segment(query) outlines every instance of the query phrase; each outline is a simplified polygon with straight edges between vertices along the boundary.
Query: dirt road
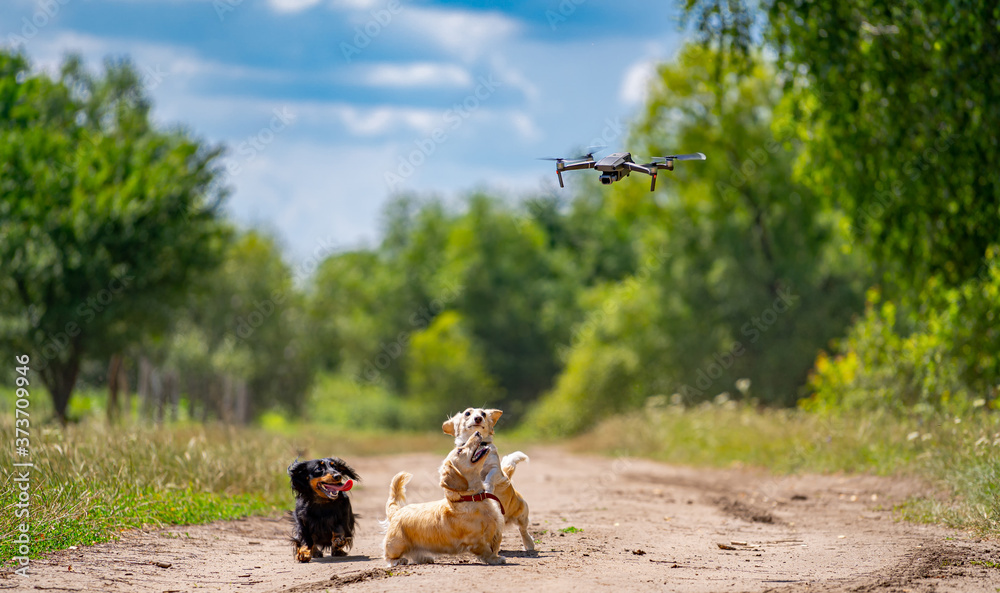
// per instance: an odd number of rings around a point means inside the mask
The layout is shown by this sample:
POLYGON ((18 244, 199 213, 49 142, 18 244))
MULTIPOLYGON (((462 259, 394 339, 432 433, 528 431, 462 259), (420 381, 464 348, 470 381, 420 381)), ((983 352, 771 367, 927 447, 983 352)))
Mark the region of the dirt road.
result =
POLYGON ((684 469, 642 460, 594 458, 567 454, 555 449, 528 450, 532 462, 520 465, 513 481, 531 505, 532 533, 539 542, 534 556, 522 552, 516 529, 507 529, 502 549, 508 564, 492 568, 464 558, 444 559, 436 564, 384 569, 377 519, 381 518, 390 476, 404 468, 416 475, 408 490, 411 503, 441 498, 435 473, 440 457, 424 454, 350 460, 365 479, 353 492, 355 508, 363 517, 352 556, 297 564, 287 539, 291 525, 286 518, 259 518, 197 526, 127 532, 120 541, 61 552, 31 563, 27 579, 6 574, 0 580, 0 590, 37 591, 189 592, 194 591, 284 592, 338 591, 534 591, 539 592, 644 591, 734 592, 739 591, 965 591, 1000 592, 1000 541, 978 541, 956 531, 893 521, 890 509, 914 492, 915 484, 878 478, 802 476, 775 478, 759 472, 684 469))

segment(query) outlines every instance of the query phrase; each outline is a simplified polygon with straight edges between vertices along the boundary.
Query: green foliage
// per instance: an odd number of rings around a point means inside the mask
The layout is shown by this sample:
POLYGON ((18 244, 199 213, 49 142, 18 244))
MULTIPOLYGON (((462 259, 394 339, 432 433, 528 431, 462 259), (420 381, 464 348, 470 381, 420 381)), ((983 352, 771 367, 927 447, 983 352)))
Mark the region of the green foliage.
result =
POLYGON ((414 417, 425 418, 421 410, 413 410, 413 405, 382 385, 357 381, 356 377, 340 374, 323 373, 310 391, 305 415, 309 421, 328 427, 350 430, 403 429, 428 429, 427 423, 419 427, 414 417))
POLYGON ((886 270, 887 287, 915 298, 931 276, 939 276, 948 287, 960 284, 976 275, 984 251, 1000 241, 1000 179, 989 173, 998 159, 1000 119, 1000 53, 991 50, 1000 44, 1000 13, 994 1, 974 0, 960 3, 910 0, 888 4, 865 0, 804 2, 765 1, 766 20, 759 5, 724 3, 713 0, 688 0, 686 14, 709 25, 701 28, 706 43, 736 49, 744 56, 750 55, 756 39, 762 38, 779 53, 783 80, 795 91, 788 94, 789 123, 809 142, 801 172, 803 180, 824 196, 832 197, 849 215, 855 235, 886 270))
POLYGON ((0 285, 0 339, 7 350, 30 353, 34 368, 53 396, 55 414, 62 421, 84 356, 106 355, 118 351, 145 334, 162 331, 191 281, 219 263, 219 245, 226 232, 217 219, 217 208, 223 195, 215 179, 214 163, 220 152, 178 131, 156 131, 148 119, 149 104, 137 74, 129 63, 108 62, 101 77, 90 76, 76 58, 67 60, 57 81, 31 71, 23 57, 0 51, 0 259, 5 263, 0 285))
POLYGON ((308 299, 308 316, 312 332, 312 346, 324 369, 354 377, 359 384, 377 386, 401 392, 405 390, 405 345, 413 333, 425 328, 437 314, 454 303, 462 287, 456 280, 440 274, 445 246, 454 219, 437 200, 420 201, 403 195, 390 202, 385 209, 385 237, 379 249, 339 253, 329 257, 318 267, 308 299))
POLYGON ((485 362, 477 344, 473 341, 461 315, 454 311, 447 311, 436 317, 429 327, 413 335, 407 362, 408 397, 419 403, 429 414, 425 420, 429 423, 472 405, 487 406, 500 399, 500 391, 487 371, 485 362))
POLYGON ((860 0, 844 2, 765 2, 767 20, 748 28, 759 7, 693 0, 685 4, 688 15, 712 25, 702 28, 704 42, 741 49, 736 60, 746 64, 755 34, 776 50, 786 94, 776 113, 775 128, 787 137, 802 140, 804 148, 795 167, 795 178, 827 203, 845 211, 854 241, 875 264, 879 290, 834 357, 820 356, 810 385, 816 393, 805 406, 818 410, 890 408, 898 412, 923 414, 995 404, 998 381, 996 318, 1000 310, 992 273, 1000 240, 1000 178, 991 173, 1000 155, 1000 54, 991 50, 1000 44, 1000 9, 992 2, 977 0, 962 3, 905 1, 889 4, 860 0))
POLYGON ((997 248, 991 248, 987 254, 985 267, 979 276, 953 289, 929 284, 915 311, 901 308, 891 301, 884 301, 877 290, 870 291, 865 315, 853 326, 833 357, 821 353, 809 382, 813 395, 800 404, 808 410, 827 413, 843 410, 890 410, 903 414, 937 415, 943 412, 962 413, 974 408, 999 408, 998 390, 1000 386, 1000 334, 996 321, 1000 295, 1000 259, 997 248))
POLYGON ((308 298, 308 315, 313 332, 312 347, 324 368, 340 376, 354 378, 353 392, 371 387, 397 395, 381 401, 398 406, 402 425, 426 412, 436 419, 448 409, 465 407, 469 400, 493 400, 513 421, 551 384, 561 368, 560 349, 570 341, 570 329, 580 318, 579 288, 625 277, 635 267, 636 253, 628 222, 611 216, 599 194, 589 194, 566 205, 551 196, 533 196, 516 208, 486 193, 470 195, 463 212, 448 212, 438 200, 399 196, 385 208, 385 238, 377 250, 336 253, 321 264, 308 298))
POLYGON ((574 278, 571 263, 549 251, 547 237, 529 218, 517 216, 496 199, 474 194, 469 200, 467 213, 451 228, 446 249, 446 264, 440 273, 456 282, 462 289, 452 308, 460 312, 472 336, 481 346, 487 368, 505 394, 499 403, 514 420, 518 419, 530 403, 550 385, 559 368, 555 347, 568 338, 570 318, 567 314, 574 310, 574 278))
POLYGON ((656 347, 649 340, 658 341, 659 332, 650 328, 645 314, 652 308, 651 303, 655 296, 649 285, 632 280, 625 283, 593 292, 607 295, 605 303, 592 308, 600 314, 592 316, 576 329, 565 367, 552 391, 541 398, 528 415, 528 425, 541 434, 558 435, 577 433, 604 417, 641 406, 646 396, 641 387, 657 380, 658 369, 644 368, 641 363, 641 353, 656 347))
MULTIPOLYGON (((292 269, 284 262, 279 248, 273 239, 259 232, 247 231, 236 236, 227 244, 219 270, 193 288, 188 307, 176 317, 173 329, 159 350, 158 357, 164 367, 179 372, 192 410, 191 417, 226 419, 244 422, 264 410, 280 409, 294 414, 300 410, 315 372, 309 343, 304 299, 294 284, 292 269), (231 404, 227 402, 222 384, 226 381, 245 381, 249 394, 247 417, 234 418, 231 404)), ((156 352, 155 346, 147 343, 146 352, 156 352)))
POLYGON ((812 126, 807 178, 814 187, 826 188, 850 214, 857 234, 871 253, 893 273, 900 288, 914 296, 931 276, 939 276, 948 286, 956 286, 975 276, 987 247, 1000 243, 1000 177, 988 173, 1000 156, 1000 76, 1000 53, 991 50, 1000 44, 1000 13, 995 2, 980 0, 959 3, 909 0, 885 4, 862 0, 816 4, 774 3, 771 13, 772 38, 786 51, 791 67, 806 67, 803 92, 819 99, 813 110, 793 112, 812 126))

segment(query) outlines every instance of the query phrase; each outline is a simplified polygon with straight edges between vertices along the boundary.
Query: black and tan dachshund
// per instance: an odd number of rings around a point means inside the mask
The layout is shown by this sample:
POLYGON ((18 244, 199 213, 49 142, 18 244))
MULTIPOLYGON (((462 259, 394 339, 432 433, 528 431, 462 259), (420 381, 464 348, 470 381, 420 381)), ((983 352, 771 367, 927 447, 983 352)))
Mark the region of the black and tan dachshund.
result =
POLYGON ((356 518, 347 493, 353 486, 353 480, 361 480, 356 471, 338 457, 302 461, 295 460, 287 469, 296 498, 296 507, 294 512, 295 532, 293 539, 296 560, 307 563, 313 558, 323 557, 323 549, 331 549, 333 556, 345 556, 353 541, 356 518))

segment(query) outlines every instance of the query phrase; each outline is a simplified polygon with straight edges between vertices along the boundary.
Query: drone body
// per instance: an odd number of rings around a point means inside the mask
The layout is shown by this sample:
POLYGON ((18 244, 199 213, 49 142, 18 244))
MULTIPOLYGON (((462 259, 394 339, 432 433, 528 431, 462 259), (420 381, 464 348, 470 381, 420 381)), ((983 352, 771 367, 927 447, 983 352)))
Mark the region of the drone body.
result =
POLYGON ((635 163, 630 152, 617 152, 604 157, 599 160, 595 160, 592 153, 576 159, 554 158, 544 160, 556 160, 556 171, 559 179, 560 187, 564 187, 562 172, 586 169, 595 169, 601 172, 599 179, 603 185, 609 185, 626 177, 633 171, 643 173, 651 176, 650 192, 655 189, 657 173, 659 169, 673 170, 674 161, 699 160, 706 160, 706 156, 702 153, 683 154, 664 157, 652 157, 651 162, 643 165, 635 163))

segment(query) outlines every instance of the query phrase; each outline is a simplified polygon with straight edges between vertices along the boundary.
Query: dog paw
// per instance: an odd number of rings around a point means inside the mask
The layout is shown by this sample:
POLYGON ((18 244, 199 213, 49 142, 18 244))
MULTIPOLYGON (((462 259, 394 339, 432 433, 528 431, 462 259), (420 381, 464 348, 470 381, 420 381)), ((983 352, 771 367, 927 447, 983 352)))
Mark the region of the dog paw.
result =
POLYGON ((485 558, 482 559, 485 564, 492 565, 501 565, 506 564, 506 559, 501 556, 495 556, 497 557, 485 558))
POLYGON ((305 546, 300 546, 296 551, 296 560, 300 562, 305 563, 309 562, 312 558, 311 550, 305 546))
POLYGON ((332 553, 332 556, 342 557, 348 555, 348 552, 341 548, 335 548, 332 553))

